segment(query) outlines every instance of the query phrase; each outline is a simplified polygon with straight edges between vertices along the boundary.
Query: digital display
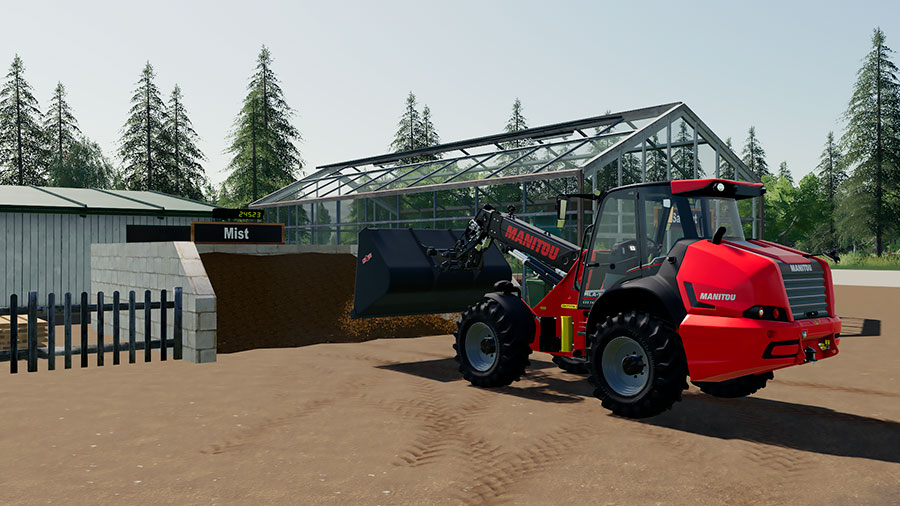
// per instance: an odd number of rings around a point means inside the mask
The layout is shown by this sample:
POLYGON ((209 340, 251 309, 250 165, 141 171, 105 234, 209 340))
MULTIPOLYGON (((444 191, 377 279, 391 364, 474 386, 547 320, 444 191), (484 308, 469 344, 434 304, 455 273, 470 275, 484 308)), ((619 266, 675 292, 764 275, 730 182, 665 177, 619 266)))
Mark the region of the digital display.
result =
POLYGON ((213 218, 218 219, 237 219, 260 220, 264 219, 265 212, 263 210, 245 209, 217 208, 213 208, 213 218))

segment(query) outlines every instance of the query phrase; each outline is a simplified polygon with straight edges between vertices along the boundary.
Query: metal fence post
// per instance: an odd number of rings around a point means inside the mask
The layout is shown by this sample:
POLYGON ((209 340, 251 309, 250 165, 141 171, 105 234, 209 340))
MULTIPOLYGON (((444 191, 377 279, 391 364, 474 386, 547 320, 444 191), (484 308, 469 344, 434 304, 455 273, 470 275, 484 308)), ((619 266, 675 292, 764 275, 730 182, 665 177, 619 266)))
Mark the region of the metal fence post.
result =
POLYGON ((31 291, 28 296, 28 307, 27 348, 27 368, 28 372, 37 372, 37 292, 31 291))
POLYGON ((120 329, 119 331, 120 321, 119 307, 120 301, 120 295, 118 291, 114 291, 113 296, 113 304, 114 308, 113 313, 113 365, 120 365, 120 360, 119 356, 120 352, 120 329))
POLYGON ((48 370, 55 370, 55 293, 48 293, 48 313, 47 317, 48 325, 48 370))
POLYGON ((10 373, 14 374, 18 372, 17 368, 18 354, 17 340, 18 336, 18 298, 16 294, 11 294, 10 299, 10 373))
POLYGON ((97 366, 104 366, 104 296, 103 291, 99 291, 97 295, 97 327, 96 331, 97 335, 97 366))
POLYGON ((174 319, 173 326, 174 340, 173 359, 178 360, 182 360, 182 345, 183 341, 182 332, 182 287, 175 287, 174 308, 174 319))
POLYGON ((162 289, 160 297, 160 318, 161 322, 160 343, 160 358, 163 362, 167 360, 167 294, 166 289, 162 289))
POLYGON ((81 292, 81 303, 79 319, 80 323, 81 345, 81 349, 80 353, 81 357, 81 367, 85 369, 88 365, 88 337, 86 321, 87 321, 88 307, 88 294, 85 292, 81 292))
POLYGON ((145 319, 144 330, 144 354, 145 362, 151 362, 151 320, 152 316, 151 309, 151 290, 145 290, 144 315, 145 319))
POLYGON ((135 327, 136 323, 135 318, 135 293, 133 290, 129 292, 129 363, 135 363, 135 327))
POLYGON ((64 299, 64 344, 65 348, 64 365, 64 369, 71 369, 72 365, 71 361, 72 349, 72 340, 71 327, 72 323, 71 318, 71 292, 66 292, 64 299))

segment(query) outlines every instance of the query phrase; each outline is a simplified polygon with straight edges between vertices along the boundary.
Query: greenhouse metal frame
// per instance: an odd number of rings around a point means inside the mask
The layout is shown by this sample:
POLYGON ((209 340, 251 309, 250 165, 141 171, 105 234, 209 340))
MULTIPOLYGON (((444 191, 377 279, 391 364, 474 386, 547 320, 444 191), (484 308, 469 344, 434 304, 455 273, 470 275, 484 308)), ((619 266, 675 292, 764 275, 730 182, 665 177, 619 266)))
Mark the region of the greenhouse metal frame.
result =
MULTIPOLYGON (((707 177, 723 177, 744 181, 760 181, 740 159, 686 104, 678 102, 477 138, 400 153, 394 153, 320 166, 315 172, 250 204, 251 208, 265 209, 268 221, 285 223, 286 242, 306 244, 355 244, 357 232, 366 226, 384 228, 463 228, 482 205, 489 204, 501 209, 514 209, 517 215, 548 231, 578 242, 594 210, 579 200, 564 228, 556 228, 555 202, 558 193, 596 191, 638 182, 707 177)), ((752 212, 750 231, 757 238, 759 205, 746 204, 752 212)))

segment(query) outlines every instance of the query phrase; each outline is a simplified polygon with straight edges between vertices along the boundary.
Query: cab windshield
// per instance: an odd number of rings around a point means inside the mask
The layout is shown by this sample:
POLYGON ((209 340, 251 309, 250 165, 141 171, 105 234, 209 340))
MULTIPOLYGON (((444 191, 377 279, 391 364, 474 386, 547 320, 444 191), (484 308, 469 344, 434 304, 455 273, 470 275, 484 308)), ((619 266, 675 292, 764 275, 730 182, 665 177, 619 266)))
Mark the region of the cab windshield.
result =
POLYGON ((667 192, 660 192, 659 194, 649 193, 642 194, 644 207, 645 229, 649 239, 654 243, 662 246, 662 251, 667 253, 675 241, 684 238, 712 238, 720 227, 725 227, 724 239, 739 241, 745 240, 736 200, 711 197, 688 197, 674 196, 667 192))

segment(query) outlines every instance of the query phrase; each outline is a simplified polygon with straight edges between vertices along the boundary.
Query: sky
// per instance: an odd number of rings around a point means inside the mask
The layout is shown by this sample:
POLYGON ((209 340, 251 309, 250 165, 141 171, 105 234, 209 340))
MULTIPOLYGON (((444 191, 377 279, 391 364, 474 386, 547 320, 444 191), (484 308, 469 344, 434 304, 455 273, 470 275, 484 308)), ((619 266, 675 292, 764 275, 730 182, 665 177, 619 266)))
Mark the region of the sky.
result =
POLYGON ((677 101, 686 102, 713 131, 742 148, 750 125, 755 126, 772 171, 785 160, 797 181, 816 166, 828 131, 843 132, 842 120, 861 61, 870 48, 873 27, 881 26, 889 45, 900 49, 900 2, 757 1, 753 2, 469 1, 440 2, 262 1, 16 1, 2 0, 3 29, 0 33, 0 66, 8 66, 16 53, 24 59, 27 77, 43 110, 58 80, 62 82, 82 131, 99 144, 114 162, 131 95, 146 61, 155 67, 158 86, 167 97, 176 83, 182 87, 185 104, 207 158, 203 165, 214 184, 227 177, 229 135, 262 44, 270 48, 287 103, 296 111, 293 121, 303 138, 299 146, 307 174, 317 166, 387 152, 409 91, 429 106, 443 142, 502 132, 515 98, 521 99, 529 127, 677 101))

